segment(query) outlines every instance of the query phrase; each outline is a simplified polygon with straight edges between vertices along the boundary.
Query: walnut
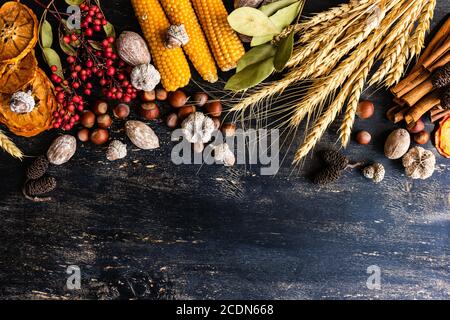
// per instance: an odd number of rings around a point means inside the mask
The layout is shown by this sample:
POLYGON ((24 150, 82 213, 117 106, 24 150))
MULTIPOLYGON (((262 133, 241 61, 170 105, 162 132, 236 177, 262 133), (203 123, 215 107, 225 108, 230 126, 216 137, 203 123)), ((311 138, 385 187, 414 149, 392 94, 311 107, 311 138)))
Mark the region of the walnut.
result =
POLYGON ((191 114, 188 118, 183 121, 182 126, 183 134, 185 138, 188 142, 193 143, 208 143, 212 139, 212 135, 215 129, 214 121, 200 112, 196 112, 191 114))
POLYGON ((364 176, 369 179, 373 180, 373 182, 378 183, 379 183, 384 180, 385 174, 385 169, 383 165, 379 163, 376 163, 372 165, 367 167, 363 170, 363 172, 364 176))
POLYGON ((154 90, 159 83, 161 79, 160 73, 156 70, 154 66, 150 64, 144 64, 135 67, 131 73, 131 82, 134 88, 138 90, 146 91, 150 91, 154 90))
POLYGON ((118 140, 113 140, 110 144, 107 150, 106 156, 109 161, 113 161, 125 158, 127 155, 127 148, 125 144, 118 140))
POLYGON ((435 155, 430 151, 426 150, 421 147, 414 147, 405 155, 403 157, 402 161, 406 171, 407 176, 413 179, 422 179, 424 180, 432 176, 435 170, 436 160, 435 155))
POLYGON ((218 162, 223 164, 224 166, 229 167, 234 166, 236 162, 236 159, 234 154, 232 150, 230 149, 228 144, 224 143, 214 147, 214 159, 218 162))
POLYGON ((32 112, 36 104, 34 99, 31 94, 31 91, 26 92, 21 91, 14 93, 11 97, 10 101, 10 105, 11 111, 12 111, 16 113, 23 114, 32 112))
POLYGON ((185 45, 190 41, 189 36, 184 25, 180 24, 181 25, 171 25, 167 30, 166 35, 166 39, 165 44, 166 48, 171 49, 178 48, 185 45))

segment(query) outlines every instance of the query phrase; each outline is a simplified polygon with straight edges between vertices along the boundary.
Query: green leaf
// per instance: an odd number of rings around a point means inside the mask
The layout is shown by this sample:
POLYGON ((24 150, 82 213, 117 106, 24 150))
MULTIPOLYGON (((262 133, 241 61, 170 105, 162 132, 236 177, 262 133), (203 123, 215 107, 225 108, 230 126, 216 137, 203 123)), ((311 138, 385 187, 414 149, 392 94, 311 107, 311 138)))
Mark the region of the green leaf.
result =
POLYGON ((252 37, 257 36, 261 36, 277 34, 281 32, 266 15, 257 9, 249 7, 243 7, 233 11, 228 17, 228 21, 233 29, 237 32, 252 37))
POLYGON ((116 35, 116 34, 114 26, 109 22, 103 27, 107 37, 114 37, 115 39, 116 35))
POLYGON ((238 62, 236 72, 239 72, 251 65, 267 59, 274 56, 277 50, 275 46, 271 44, 266 44, 254 48, 247 52, 238 62))
MULTIPOLYGON (((270 19, 273 23, 278 29, 282 30, 287 27, 293 23, 300 13, 301 6, 301 2, 297 2, 279 10, 275 14, 270 17, 270 19)), ((273 39, 273 34, 272 36, 256 37, 252 38, 251 46, 257 46, 268 42, 273 39)))
POLYGON ((41 26, 40 34, 41 42, 41 43, 44 48, 48 48, 52 46, 53 42, 53 33, 52 28, 50 24, 47 20, 44 20, 41 26))
POLYGON ((282 40, 281 40, 274 58, 274 66, 277 71, 280 72, 284 69, 286 65, 292 56, 293 52, 294 42, 294 38, 295 32, 293 31, 289 34, 290 35, 282 40))
POLYGON ((79 5, 85 1, 86 0, 65 0, 65 2, 69 5, 79 5))
POLYGON ((88 42, 92 48, 98 51, 104 50, 103 49, 103 48, 100 42, 91 40, 88 40, 88 42))
POLYGON ((270 16, 281 9, 282 9, 296 2, 298 2, 298 0, 282 0, 274 2, 273 2, 263 6, 259 9, 261 11, 268 16, 270 16))
POLYGON ((43 50, 44 59, 48 65, 49 66, 56 66, 57 70, 56 74, 62 78, 64 78, 61 60, 59 56, 56 51, 51 48, 45 48, 41 49, 43 50))
POLYGON ((230 78, 225 87, 226 90, 231 90, 235 92, 245 90, 253 87, 257 85, 266 79, 271 75, 274 70, 273 57, 272 57, 265 60, 251 65, 247 67, 230 78))

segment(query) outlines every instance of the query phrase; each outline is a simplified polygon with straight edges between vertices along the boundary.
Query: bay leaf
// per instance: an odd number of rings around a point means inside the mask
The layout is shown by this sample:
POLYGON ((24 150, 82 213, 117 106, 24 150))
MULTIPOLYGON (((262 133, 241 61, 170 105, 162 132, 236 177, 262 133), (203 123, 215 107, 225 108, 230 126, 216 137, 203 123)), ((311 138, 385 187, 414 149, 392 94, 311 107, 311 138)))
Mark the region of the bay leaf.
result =
POLYGON ((280 41, 277 51, 274 58, 274 66, 277 71, 280 72, 283 70, 290 59, 292 57, 294 45, 294 37, 295 33, 293 30, 289 35, 289 36, 280 41))
POLYGON ((254 8, 248 7, 243 7, 233 11, 228 17, 228 21, 232 28, 237 32, 251 37, 277 34, 282 31, 275 26, 268 16, 267 16, 259 10, 254 8))
POLYGON ((43 48, 42 51, 43 51, 44 59, 48 65, 49 66, 56 66, 57 70, 56 74, 62 78, 64 78, 63 74, 63 70, 61 60, 57 52, 51 48, 43 48))
POLYGON ((245 90, 253 87, 257 85, 266 79, 271 75, 274 70, 273 62, 274 58, 272 57, 267 59, 251 65, 247 67, 230 78, 227 83, 225 87, 226 90, 231 90, 236 92, 245 90))
POLYGON ((53 42, 53 33, 51 25, 47 20, 44 20, 42 23, 40 33, 41 43, 44 48, 48 48, 52 46, 53 42))
POLYGON ((260 8, 260 12, 261 11, 268 16, 270 16, 281 9, 282 9, 296 2, 300 2, 297 0, 279 0, 281 1, 276 1, 265 5, 260 8))
POLYGON ((107 23, 103 28, 105 32, 107 37, 116 37, 116 34, 114 26, 109 22, 107 22, 107 23))
POLYGON ((247 67, 256 63, 267 59, 274 56, 277 50, 275 46, 271 44, 266 44, 253 48, 244 55, 238 62, 236 72, 240 72, 247 67))
POLYGON ((86 1, 84 0, 65 0, 65 2, 69 5, 80 5, 84 2, 86 1))

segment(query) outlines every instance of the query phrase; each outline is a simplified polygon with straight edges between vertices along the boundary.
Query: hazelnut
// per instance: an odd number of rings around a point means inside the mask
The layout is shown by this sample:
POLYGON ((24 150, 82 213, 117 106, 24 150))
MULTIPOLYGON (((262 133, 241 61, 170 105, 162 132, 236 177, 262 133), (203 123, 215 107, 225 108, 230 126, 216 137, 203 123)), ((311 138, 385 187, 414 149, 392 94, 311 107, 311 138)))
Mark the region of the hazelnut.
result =
POLYGON ((167 100, 168 96, 168 92, 164 89, 163 88, 160 88, 156 89, 156 99, 159 101, 163 101, 167 100))
POLYGON ((370 143, 372 138, 370 133, 366 131, 361 131, 357 133, 356 137, 356 141, 357 143, 362 145, 366 145, 370 143))
POLYGON ((96 117, 94 113, 90 111, 85 111, 82 115, 80 121, 83 127, 84 126, 86 128, 91 128, 95 125, 96 119, 96 117))
POLYGON ((214 123, 215 130, 219 130, 221 127, 221 122, 220 118, 215 117, 213 118, 212 119, 214 123))
POLYGON ((180 108, 179 113, 178 111, 178 116, 180 120, 184 120, 186 118, 191 114, 196 112, 196 107, 194 106, 188 106, 180 108))
POLYGON ((172 92, 168 95, 168 100, 170 105, 175 108, 180 108, 186 105, 186 103, 188 99, 186 95, 183 91, 179 90, 172 92))
POLYGON ((153 91, 141 91, 141 100, 145 102, 150 102, 155 101, 156 97, 155 90, 151 90, 153 91))
POLYGON ((101 145, 105 144, 108 141, 109 137, 109 133, 107 130, 103 129, 97 129, 93 131, 90 137, 91 142, 95 144, 96 145, 101 145))
POLYGON ((236 125, 232 123, 227 123, 222 125, 222 133, 223 133, 225 137, 231 137, 235 135, 236 133, 236 125))
POLYGON ((107 113, 108 109, 108 104, 104 101, 98 101, 94 106, 92 110, 96 115, 102 115, 107 113))
POLYGON ((178 125, 179 121, 178 116, 176 113, 172 113, 168 115, 166 119, 166 125, 171 129, 175 129, 178 125))
POLYGON ((423 131, 416 133, 413 138, 416 143, 420 145, 423 145, 428 143, 430 139, 430 134, 426 131, 423 131))
POLYGON ((360 101, 358 106, 357 109, 357 114, 359 118, 363 119, 367 119, 372 117, 374 113, 374 106, 373 102, 367 100, 363 100, 361 101, 360 101))
POLYGON ((84 128, 80 130, 79 129, 78 135, 77 133, 78 139, 82 142, 88 142, 90 138, 90 134, 89 129, 85 128, 84 128))
POLYGON ((424 130, 425 129, 425 125, 424 123, 420 118, 414 125, 414 126, 408 128, 408 131, 411 133, 418 133, 424 130))
POLYGON ((123 103, 116 105, 113 111, 115 117, 122 120, 126 119, 129 116, 130 112, 130 107, 126 104, 123 103))
POLYGON ((221 103, 219 102, 221 101, 213 101, 215 102, 208 103, 205 110, 207 115, 213 117, 220 117, 222 113, 223 108, 221 103))
POLYGON ((97 117, 97 123, 100 128, 107 129, 111 127, 112 123, 113 122, 111 117, 107 114, 104 114, 97 117))
POLYGON ((158 107, 155 103, 151 102, 148 103, 145 103, 141 105, 140 111, 140 115, 147 120, 154 120, 160 117, 160 112, 158 107))
POLYGON ((208 95, 206 93, 202 92, 198 92, 197 94, 196 92, 193 98, 195 102, 195 103, 198 107, 202 107, 205 106, 209 99, 208 95))

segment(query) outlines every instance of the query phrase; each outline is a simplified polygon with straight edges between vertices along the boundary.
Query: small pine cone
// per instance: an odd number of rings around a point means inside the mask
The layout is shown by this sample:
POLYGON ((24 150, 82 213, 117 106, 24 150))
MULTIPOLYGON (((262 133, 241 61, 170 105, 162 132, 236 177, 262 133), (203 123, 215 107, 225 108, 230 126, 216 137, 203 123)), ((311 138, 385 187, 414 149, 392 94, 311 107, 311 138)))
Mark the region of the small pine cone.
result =
POLYGON ((441 98, 441 104, 442 108, 449 110, 450 108, 450 85, 445 88, 441 98))
POLYGON ((46 194, 56 189, 57 183, 55 178, 51 177, 46 177, 36 180, 32 180, 28 181, 25 185, 25 191, 28 196, 37 196, 46 194))
POLYGON ((335 167, 340 170, 342 170, 346 169, 349 163, 349 159, 341 153, 338 151, 330 150, 328 151, 324 151, 321 156, 324 161, 330 166, 335 167))
POLYGON ((320 171, 315 175, 313 179, 313 183, 316 184, 323 186, 339 180, 342 175, 342 171, 338 168, 332 166, 328 166, 320 171))
POLYGON ((47 171, 49 166, 49 162, 45 156, 40 156, 28 167, 26 173, 27 179, 31 180, 35 180, 40 178, 44 176, 47 171))
POLYGON ((433 84, 434 88, 443 88, 449 85, 450 85, 450 63, 447 63, 445 66, 440 68, 433 74, 431 79, 433 84))

